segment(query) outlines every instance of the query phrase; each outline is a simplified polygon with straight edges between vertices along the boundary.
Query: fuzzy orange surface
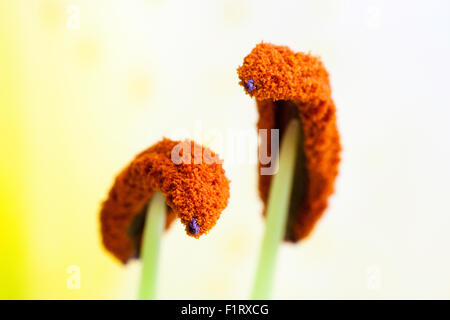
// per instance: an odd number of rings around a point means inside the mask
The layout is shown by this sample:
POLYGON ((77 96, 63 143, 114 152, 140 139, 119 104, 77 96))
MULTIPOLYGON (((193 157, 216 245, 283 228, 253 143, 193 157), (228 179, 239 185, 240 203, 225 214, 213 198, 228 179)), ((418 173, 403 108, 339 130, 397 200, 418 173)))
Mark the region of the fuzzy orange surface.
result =
POLYGON ((181 142, 164 139, 137 155, 133 161, 117 176, 107 198, 104 202, 100 214, 102 239, 104 246, 124 264, 131 258, 139 256, 141 238, 145 217, 145 209, 156 190, 166 196, 168 208, 168 214, 166 222, 166 229, 175 217, 179 218, 186 227, 186 234, 197 238, 209 231, 216 223, 221 213, 227 206, 229 195, 229 181, 216 154, 208 149, 189 141, 182 142, 187 148, 179 150, 179 154, 185 161, 179 164, 174 163, 171 157, 173 148, 181 142), (193 235, 188 232, 188 224, 194 217, 199 227, 199 232, 193 235))
MULTIPOLYGON (((276 46, 265 42, 257 45, 245 59, 243 65, 238 68, 240 83, 249 95, 255 98, 259 112, 258 129, 280 129, 280 137, 291 118, 299 118, 302 125, 302 133, 299 154, 292 193, 285 239, 295 242, 309 235, 317 221, 322 215, 328 204, 328 197, 334 192, 334 182, 338 172, 338 166, 340 159, 341 144, 336 124, 336 109, 332 99, 328 73, 319 58, 300 52, 294 52, 285 46, 276 46)), ((259 175, 259 189, 262 200, 267 203, 272 175, 259 175)), ((270 134, 268 145, 270 151, 270 134)), ((260 168, 266 166, 260 164, 260 168)))

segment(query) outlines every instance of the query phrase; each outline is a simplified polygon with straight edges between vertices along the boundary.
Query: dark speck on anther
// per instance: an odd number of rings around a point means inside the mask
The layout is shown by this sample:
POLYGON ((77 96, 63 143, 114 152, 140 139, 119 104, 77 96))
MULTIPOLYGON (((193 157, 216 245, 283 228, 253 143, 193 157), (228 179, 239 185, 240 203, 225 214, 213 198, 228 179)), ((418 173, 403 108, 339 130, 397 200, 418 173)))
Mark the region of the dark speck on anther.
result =
POLYGON ((254 80, 251 79, 249 80, 245 83, 245 87, 248 92, 252 92, 256 87, 254 83, 254 80))
POLYGON ((195 235, 199 233, 199 229, 200 229, 199 225, 197 223, 195 218, 192 218, 192 219, 188 226, 189 230, 190 233, 195 235))

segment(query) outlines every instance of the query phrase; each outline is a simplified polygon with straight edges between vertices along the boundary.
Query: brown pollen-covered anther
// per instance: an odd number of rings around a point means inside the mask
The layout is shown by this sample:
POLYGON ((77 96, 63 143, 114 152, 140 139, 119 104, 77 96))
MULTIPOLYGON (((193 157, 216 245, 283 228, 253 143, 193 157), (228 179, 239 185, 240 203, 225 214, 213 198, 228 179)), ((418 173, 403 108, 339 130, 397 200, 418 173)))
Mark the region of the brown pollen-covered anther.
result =
POLYGON ((155 192, 160 192, 166 197, 167 211, 166 228, 168 228, 173 220, 178 217, 185 226, 187 235, 197 238, 206 233, 214 226, 228 203, 229 193, 229 180, 225 177, 225 172, 216 154, 210 150, 187 140, 182 142, 164 139, 137 155, 131 163, 120 172, 110 190, 107 198, 103 203, 100 214, 102 239, 105 247, 124 264, 131 258, 139 257, 147 206, 155 192), (173 158, 174 154, 180 156, 181 160, 173 158))
MULTIPOLYGON (((256 46, 244 60, 243 65, 238 68, 240 83, 248 94, 256 99, 257 108, 259 113, 258 129, 279 129, 281 140, 284 131, 290 120, 295 118, 300 120, 301 126, 301 133, 293 185, 290 202, 285 240, 295 242, 308 236, 328 205, 328 197, 334 192, 334 182, 338 172, 338 166, 340 159, 341 144, 336 123, 336 108, 332 99, 328 73, 319 58, 300 52, 294 52, 285 46, 277 46, 266 43, 261 43, 256 46)), ((259 175, 259 190, 261 199, 267 204, 272 175, 259 175)), ((270 135, 268 135, 267 148, 270 157, 270 135)), ((271 165, 259 163, 259 167, 266 167, 271 165)))

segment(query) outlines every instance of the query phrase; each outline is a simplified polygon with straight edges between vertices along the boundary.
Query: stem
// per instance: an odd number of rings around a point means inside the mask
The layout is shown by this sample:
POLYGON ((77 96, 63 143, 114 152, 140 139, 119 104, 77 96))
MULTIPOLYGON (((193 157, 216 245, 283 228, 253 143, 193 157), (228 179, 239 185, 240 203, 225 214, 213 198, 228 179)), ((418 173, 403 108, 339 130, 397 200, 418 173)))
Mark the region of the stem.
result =
POLYGON ((155 192, 148 206, 147 215, 144 228, 141 257, 142 263, 141 280, 139 294, 139 299, 144 300, 152 300, 156 298, 157 277, 158 269, 158 262, 160 247, 161 237, 164 230, 166 215, 165 197, 160 192, 155 192))
POLYGON ((284 236, 289 208, 289 204, 294 177, 294 172, 298 147, 300 131, 300 125, 299 120, 292 120, 287 127, 282 139, 279 155, 279 159, 274 159, 279 162, 279 170, 272 178, 266 213, 266 227, 263 239, 252 295, 252 299, 269 299, 272 288, 273 279, 275 270, 278 247, 284 236))

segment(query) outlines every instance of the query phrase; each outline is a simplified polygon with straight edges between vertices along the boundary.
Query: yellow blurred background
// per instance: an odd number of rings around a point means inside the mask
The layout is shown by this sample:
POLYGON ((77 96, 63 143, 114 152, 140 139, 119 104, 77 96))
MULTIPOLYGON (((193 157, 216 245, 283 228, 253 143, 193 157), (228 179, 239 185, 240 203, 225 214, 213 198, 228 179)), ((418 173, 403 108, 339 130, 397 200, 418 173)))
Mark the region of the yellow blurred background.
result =
MULTIPOLYGON (((279 257, 274 299, 337 298, 450 298, 450 207, 448 200, 450 173, 448 75, 450 71, 450 4, 446 1, 417 2, 411 1, 253 1, 223 0, 213 1, 137 0, 1 0, 0 5, 0 220, 0 299, 135 299, 140 263, 121 266, 102 248, 99 235, 98 210, 117 172, 140 151, 165 136, 190 137, 221 151, 219 137, 231 130, 254 130, 257 116, 254 104, 239 86, 235 69, 254 45, 262 40, 321 55, 330 72, 344 150, 340 175, 328 211, 312 236, 302 244, 283 246, 279 257), (70 286, 75 270, 81 285, 70 286)), ((226 161, 227 176, 232 180, 230 203, 216 227, 199 241, 188 237, 177 223, 164 236, 160 271, 160 299, 246 299, 253 279, 263 225, 257 190, 256 163, 226 161)))

